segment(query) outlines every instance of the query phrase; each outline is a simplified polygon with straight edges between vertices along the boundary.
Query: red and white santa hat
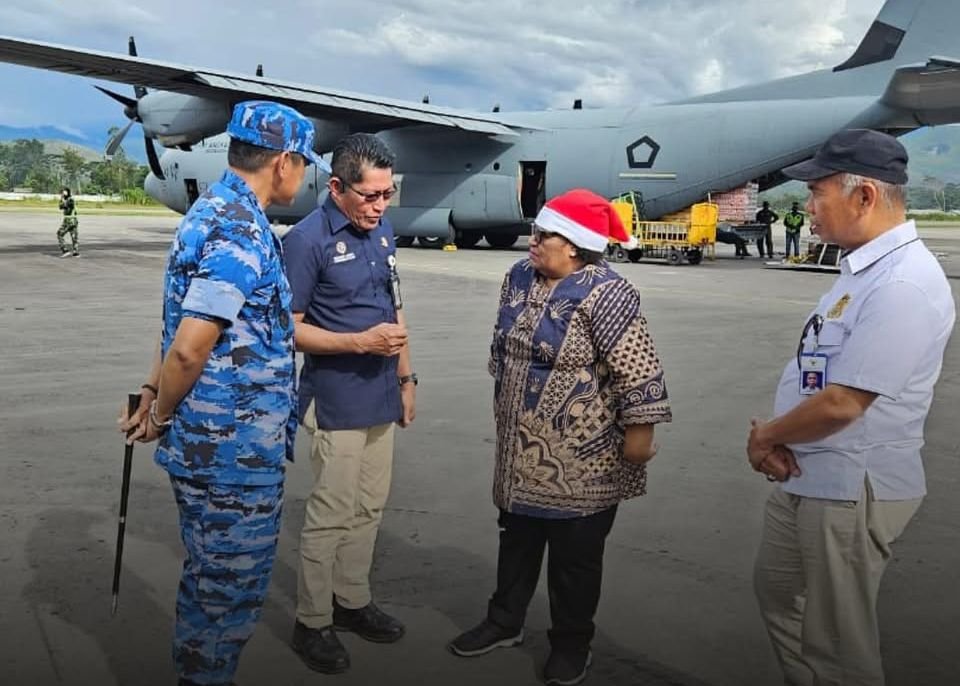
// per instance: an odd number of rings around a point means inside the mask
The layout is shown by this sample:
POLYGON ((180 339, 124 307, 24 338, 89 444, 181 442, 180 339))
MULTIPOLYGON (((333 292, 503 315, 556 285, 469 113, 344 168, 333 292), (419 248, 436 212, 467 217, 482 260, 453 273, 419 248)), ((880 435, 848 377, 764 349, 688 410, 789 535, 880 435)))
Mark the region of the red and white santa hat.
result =
POLYGON ((628 245, 635 242, 624 227, 618 214, 606 199, 586 189, 573 189, 551 199, 542 207, 535 220, 535 224, 545 231, 560 234, 579 248, 595 252, 606 252, 610 238, 628 245))

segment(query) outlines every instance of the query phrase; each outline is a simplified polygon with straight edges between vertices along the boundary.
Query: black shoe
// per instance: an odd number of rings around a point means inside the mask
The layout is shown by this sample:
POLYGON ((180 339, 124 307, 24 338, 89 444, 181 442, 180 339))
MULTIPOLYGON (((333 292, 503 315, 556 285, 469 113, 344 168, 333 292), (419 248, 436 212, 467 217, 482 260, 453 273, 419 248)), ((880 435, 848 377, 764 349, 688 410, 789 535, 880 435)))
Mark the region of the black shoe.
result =
POLYGON ((391 643, 400 639, 405 634, 405 628, 403 624, 381 610, 372 602, 362 608, 354 610, 343 608, 334 599, 333 622, 334 628, 339 631, 349 631, 354 633, 368 641, 380 643, 391 643))
POLYGON ((521 644, 524 638, 522 628, 518 631, 505 629, 485 619, 479 625, 463 633, 448 644, 448 648, 453 654, 463 657, 473 657, 485 654, 501 647, 507 648, 521 644))
POLYGON ((588 669, 592 661, 592 652, 588 649, 576 651, 569 651, 552 650, 544 668, 544 679, 547 686, 571 686, 581 683, 586 677, 588 669))
POLYGON ((320 629, 310 629, 297 620, 295 624, 291 646, 309 668, 315 671, 326 674, 335 674, 345 672, 350 666, 350 660, 349 655, 331 626, 320 629))

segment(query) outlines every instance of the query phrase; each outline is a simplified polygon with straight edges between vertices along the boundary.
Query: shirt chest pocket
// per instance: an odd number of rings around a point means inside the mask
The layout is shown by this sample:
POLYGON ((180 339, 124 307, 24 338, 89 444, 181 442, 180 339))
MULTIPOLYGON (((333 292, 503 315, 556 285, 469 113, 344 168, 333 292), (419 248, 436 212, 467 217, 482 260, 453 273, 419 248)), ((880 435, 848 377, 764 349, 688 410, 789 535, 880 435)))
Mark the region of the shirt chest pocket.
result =
POLYGON ((840 320, 826 320, 823 325, 817 337, 817 351, 828 355, 833 354, 839 351, 848 336, 848 330, 845 324, 840 320))

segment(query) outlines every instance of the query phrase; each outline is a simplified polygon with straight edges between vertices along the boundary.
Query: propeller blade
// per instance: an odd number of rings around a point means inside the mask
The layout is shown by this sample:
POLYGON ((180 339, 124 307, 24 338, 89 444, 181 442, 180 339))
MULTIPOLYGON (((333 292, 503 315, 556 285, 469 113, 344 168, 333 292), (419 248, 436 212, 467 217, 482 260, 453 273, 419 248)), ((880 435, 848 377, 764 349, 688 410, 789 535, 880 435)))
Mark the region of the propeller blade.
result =
MULTIPOLYGON (((128 54, 133 57, 137 57, 138 53, 134 37, 130 36, 128 39, 128 54)), ((147 94, 147 90, 144 86, 134 85, 134 91, 137 99, 139 100, 147 94)))
POLYGON ((138 102, 134 99, 120 94, 100 86, 94 86, 95 88, 124 106, 133 109, 135 112, 138 102))
POLYGON ((105 155, 108 157, 112 157, 117 151, 125 137, 134 123, 131 119, 125 126, 114 134, 109 140, 105 150, 105 155))
POLYGON ((144 141, 147 157, 150 169, 156 178, 160 180, 164 180, 165 176, 159 162, 159 158, 155 149, 153 140, 145 135, 144 141))

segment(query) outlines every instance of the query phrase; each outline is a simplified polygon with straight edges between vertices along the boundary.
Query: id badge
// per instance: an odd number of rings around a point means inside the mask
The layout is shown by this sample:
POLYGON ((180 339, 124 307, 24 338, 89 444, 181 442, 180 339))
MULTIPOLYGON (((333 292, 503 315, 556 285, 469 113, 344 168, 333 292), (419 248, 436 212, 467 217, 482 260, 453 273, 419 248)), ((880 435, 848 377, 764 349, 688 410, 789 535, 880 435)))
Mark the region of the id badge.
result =
POLYGON ((401 293, 400 292, 400 282, 396 267, 396 256, 390 255, 387 260, 390 272, 390 283, 391 297, 396 310, 401 310, 403 306, 401 293))
POLYGON ((813 395, 820 391, 825 387, 827 370, 827 356, 822 354, 810 353, 803 353, 800 358, 800 387, 799 391, 801 395, 813 395))

